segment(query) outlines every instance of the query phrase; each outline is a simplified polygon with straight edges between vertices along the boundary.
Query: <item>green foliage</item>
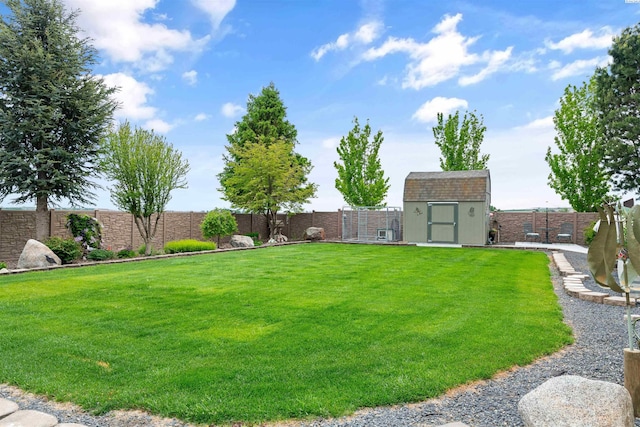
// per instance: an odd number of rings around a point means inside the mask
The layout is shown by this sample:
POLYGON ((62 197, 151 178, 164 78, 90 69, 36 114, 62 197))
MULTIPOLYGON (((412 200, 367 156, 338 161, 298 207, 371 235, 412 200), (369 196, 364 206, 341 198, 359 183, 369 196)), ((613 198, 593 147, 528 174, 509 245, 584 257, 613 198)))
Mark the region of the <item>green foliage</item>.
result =
POLYGON ((74 237, 76 241, 80 243, 83 248, 85 253, 93 249, 99 249, 102 245, 102 228, 99 222, 94 218, 88 215, 72 213, 67 215, 67 219, 66 226, 74 237))
POLYGON ((172 190, 187 188, 186 175, 189 170, 188 161, 161 136, 147 130, 136 128, 132 130, 130 123, 126 122, 110 133, 104 141, 104 151, 102 162, 107 178, 115 182, 111 189, 111 199, 118 208, 133 215, 138 229, 146 246, 145 254, 151 254, 151 243, 156 232, 159 219, 171 197, 172 190))
POLYGON ((339 176, 335 181, 335 186, 341 193, 346 203, 351 206, 384 206, 383 202, 389 189, 389 178, 385 178, 379 158, 379 152, 380 146, 384 139, 380 129, 370 142, 371 128, 368 121, 364 128, 360 127, 357 117, 355 117, 353 128, 346 137, 342 137, 337 150, 341 162, 333 162, 339 176))
POLYGON ((0 262, 0 271, 1 269, 5 269, 7 268, 7 264, 4 262, 0 262))
POLYGON ((95 197, 91 190, 97 186, 90 180, 98 174, 99 143, 107 128, 117 103, 110 98, 116 89, 105 86, 103 79, 91 74, 91 67, 98 62, 97 51, 92 47, 88 38, 79 38, 79 30, 75 24, 77 12, 68 13, 59 0, 3 1, 12 13, 0 15, 0 143, 0 201, 9 194, 18 194, 15 203, 36 201, 37 215, 36 236, 41 240, 46 232, 45 217, 49 201, 66 199, 73 203, 90 203, 95 197))
POLYGON ((63 264, 68 264, 75 260, 79 259, 83 253, 81 245, 72 238, 65 239, 58 237, 51 237, 44 242, 47 247, 48 247, 58 256, 63 264))
POLYGON ((116 255, 119 259, 133 258, 136 257, 136 252, 132 250, 128 249, 123 249, 119 251, 118 251, 116 255))
POLYGON ((614 37, 612 47, 608 50, 612 60, 608 68, 600 68, 596 71, 597 87, 597 101, 605 136, 606 148, 604 164, 612 176, 613 183, 616 190, 636 193, 640 192, 640 124, 640 75, 638 71, 640 67, 640 23, 633 27, 626 28, 619 37, 614 37))
POLYGON ((164 253, 171 254, 187 252, 194 252, 211 250, 215 250, 217 247, 216 243, 212 242, 205 242, 192 239, 183 239, 185 240, 172 241, 165 244, 164 249, 164 253))
POLYGON ((595 224, 596 226, 596 221, 593 221, 592 223, 583 230, 584 241, 585 245, 590 246, 590 245, 594 238, 596 234, 596 231, 594 230, 595 224))
POLYGON ((489 159, 489 154, 480 154, 480 147, 483 141, 484 135, 486 128, 483 124, 483 116, 477 117, 475 112, 465 112, 461 125, 459 118, 459 110, 453 116, 449 114, 446 122, 442 113, 438 113, 437 118, 438 126, 432 127, 436 145, 441 149, 440 167, 444 171, 482 170, 487 169, 487 163, 489 159))
POLYGON ((218 175, 221 186, 219 190, 224 194, 223 199, 229 201, 233 207, 249 212, 263 214, 267 219, 270 231, 270 236, 274 235, 278 212, 282 209, 297 213, 309 199, 315 196, 316 186, 308 182, 308 175, 312 168, 310 161, 294 151, 297 140, 297 130, 286 118, 286 109, 275 86, 272 82, 269 86, 263 88, 260 95, 249 95, 246 113, 240 121, 236 122, 236 132, 227 135, 228 143, 227 154, 223 156, 225 164, 223 171, 218 175), (257 167, 261 173, 251 173, 250 167, 257 167))
POLYGON ((92 412, 104 413, 118 408, 144 408, 153 414, 175 417, 200 425, 257 425, 290 417, 309 419, 345 415, 359 408, 398 404, 435 397, 459 385, 488 378, 513 366, 523 366, 572 342, 571 329, 565 323, 551 284, 547 256, 539 252, 482 250, 474 248, 428 248, 325 244, 302 245, 95 266, 89 269, 60 269, 48 272, 3 276, 0 297, 0 383, 18 383, 27 391, 62 396, 92 412), (459 286, 473 277, 473 286, 459 286))
POLYGON ((152 248, 150 253, 147 254, 147 245, 143 244, 137 249, 137 253, 140 255, 151 256, 160 255, 162 252, 154 248, 152 248))
POLYGON ((95 249, 93 250, 87 254, 87 258, 88 260, 97 261, 101 261, 113 259, 117 256, 116 255, 113 251, 104 249, 95 249))
POLYGON ((238 230, 237 222, 235 218, 229 210, 217 208, 207 213, 207 214, 200 225, 204 238, 211 238, 217 235, 218 247, 220 244, 220 237, 230 235, 234 233, 238 230))
POLYGON ((594 212, 599 205, 607 198, 609 191, 609 175, 602 166, 605 150, 602 128, 599 122, 595 104, 596 81, 594 77, 587 83, 583 83, 581 87, 569 85, 565 89, 564 94, 560 101, 560 107, 555 113, 554 122, 557 135, 554 139, 558 153, 552 153, 551 147, 548 148, 545 159, 550 166, 551 172, 548 177, 549 186, 564 199, 568 201, 574 210, 578 212, 594 212))
POLYGON ((231 154, 241 160, 233 163, 233 175, 227 178, 224 199, 230 201, 234 207, 240 208, 252 212, 265 212, 269 221, 271 237, 275 234, 278 211, 287 210, 292 212, 300 210, 302 205, 315 195, 316 185, 306 183, 306 177, 311 169, 311 164, 299 162, 295 154, 291 143, 279 139, 267 145, 262 141, 254 143, 250 142, 241 147, 227 147, 231 154))

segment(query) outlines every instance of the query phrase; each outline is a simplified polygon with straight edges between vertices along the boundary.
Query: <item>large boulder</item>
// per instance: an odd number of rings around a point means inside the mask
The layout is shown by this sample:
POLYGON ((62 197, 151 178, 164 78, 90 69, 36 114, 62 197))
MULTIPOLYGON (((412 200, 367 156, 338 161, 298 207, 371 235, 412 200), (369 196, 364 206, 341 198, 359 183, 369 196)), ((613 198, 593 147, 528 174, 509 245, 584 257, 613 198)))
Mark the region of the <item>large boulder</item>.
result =
POLYGON ((21 254, 17 264, 17 269, 27 269, 47 267, 55 265, 60 265, 62 264, 60 259, 52 250, 42 243, 33 239, 29 239, 26 244, 21 254))
POLYGON ((305 232, 303 238, 303 240, 313 240, 311 241, 325 240, 325 233, 324 228, 316 227, 310 227, 305 230, 305 232))
POLYGON ((230 243, 232 247, 254 247, 254 243, 252 238, 248 236, 240 235, 233 235, 230 240, 230 243))
POLYGON ((624 387, 617 384, 568 375, 552 378, 527 394, 521 399, 518 405, 519 413, 527 427, 560 427, 579 426, 602 427, 634 427, 634 416, 631 397, 628 391, 624 387))

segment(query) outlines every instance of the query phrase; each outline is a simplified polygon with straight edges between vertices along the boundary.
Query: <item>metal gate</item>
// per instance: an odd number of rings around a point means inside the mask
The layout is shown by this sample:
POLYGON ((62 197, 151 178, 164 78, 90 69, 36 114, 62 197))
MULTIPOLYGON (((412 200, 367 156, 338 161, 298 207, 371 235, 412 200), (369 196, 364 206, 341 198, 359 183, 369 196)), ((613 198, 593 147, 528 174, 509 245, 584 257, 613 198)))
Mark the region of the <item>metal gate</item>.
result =
POLYGON ((429 243, 445 243, 458 244, 458 203, 428 203, 428 212, 427 216, 428 226, 427 237, 429 243))

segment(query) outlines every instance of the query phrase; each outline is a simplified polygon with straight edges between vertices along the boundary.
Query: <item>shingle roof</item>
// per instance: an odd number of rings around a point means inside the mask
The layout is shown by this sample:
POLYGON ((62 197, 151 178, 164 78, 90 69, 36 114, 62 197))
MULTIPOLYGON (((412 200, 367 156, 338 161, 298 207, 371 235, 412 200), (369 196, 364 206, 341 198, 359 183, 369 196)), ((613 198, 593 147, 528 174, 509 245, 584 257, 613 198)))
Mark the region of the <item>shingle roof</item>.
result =
POLYGON ((490 175, 488 170, 475 170, 473 171, 420 172, 411 172, 407 177, 405 181, 404 196, 404 201, 484 201, 487 197, 487 193, 490 193, 490 175))

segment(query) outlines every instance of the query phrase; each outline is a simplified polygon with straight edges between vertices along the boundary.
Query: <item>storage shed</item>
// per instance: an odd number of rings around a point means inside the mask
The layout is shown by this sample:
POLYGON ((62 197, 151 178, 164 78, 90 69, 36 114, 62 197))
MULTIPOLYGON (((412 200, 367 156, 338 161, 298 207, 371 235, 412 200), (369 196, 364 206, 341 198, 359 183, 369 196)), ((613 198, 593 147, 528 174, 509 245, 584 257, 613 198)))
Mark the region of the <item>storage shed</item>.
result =
POLYGON ((411 172, 405 180, 403 203, 404 241, 418 243, 439 243, 484 245, 487 241, 489 229, 490 196, 491 190, 489 170, 473 170, 475 171, 411 172))

